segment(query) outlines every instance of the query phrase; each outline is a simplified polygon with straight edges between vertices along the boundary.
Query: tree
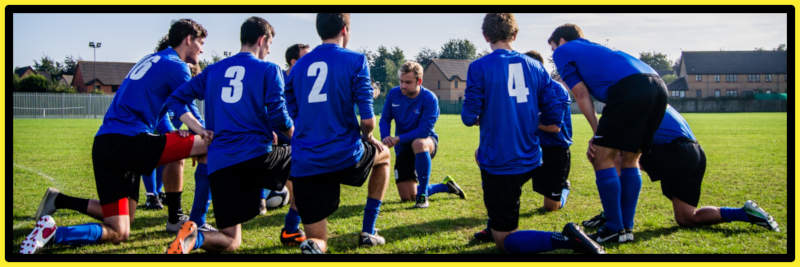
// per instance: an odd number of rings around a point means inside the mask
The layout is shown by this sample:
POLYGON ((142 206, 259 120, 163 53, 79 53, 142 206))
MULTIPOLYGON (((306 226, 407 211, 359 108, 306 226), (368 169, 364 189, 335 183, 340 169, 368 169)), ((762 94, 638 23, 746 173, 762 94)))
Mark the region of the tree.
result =
POLYGON ((24 78, 19 82, 19 91, 32 92, 45 92, 50 85, 50 81, 43 76, 38 74, 34 74, 24 78))
POLYGON ((438 52, 432 49, 428 48, 422 48, 415 58, 415 60, 419 63, 425 68, 431 63, 433 59, 438 58, 439 56, 438 52))
POLYGON ((476 58, 476 48, 469 40, 465 39, 451 39, 443 45, 441 49, 440 58, 449 59, 464 59, 471 60, 476 58))
POLYGON ((45 55, 38 61, 34 60, 34 68, 37 72, 42 73, 47 73, 50 77, 52 79, 61 75, 62 74, 63 66, 60 62, 53 61, 52 59, 45 55))
POLYGON ((392 88, 398 85, 399 77, 397 77, 397 69, 404 63, 405 59, 403 51, 398 47, 394 47, 391 51, 387 48, 383 46, 379 46, 376 53, 374 53, 374 64, 371 66, 370 71, 372 81, 379 83, 381 86, 382 91, 386 91, 384 89, 392 88))
POLYGON ((666 54, 655 52, 641 52, 640 55, 640 60, 652 67, 655 70, 660 73, 667 72, 672 70, 672 62, 668 59, 666 54))
POLYGON ((62 74, 73 75, 74 75, 77 68, 78 62, 82 59, 78 58, 77 59, 71 55, 65 57, 62 70, 62 74))
POLYGON ((489 50, 484 49, 484 50, 477 55, 476 58, 479 58, 487 55, 491 53, 491 51, 489 50))
POLYGON ((666 74, 662 76, 662 81, 663 79, 664 83, 668 85, 674 81, 677 80, 677 76, 674 74, 666 74))
POLYGON ((198 63, 199 68, 200 66, 200 70, 204 70, 207 66, 212 64, 218 62, 223 59, 221 56, 214 54, 209 62, 209 60, 200 60, 198 63))
POLYGON ((786 44, 779 44, 779 45, 776 49, 775 47, 775 51, 786 51, 786 44))

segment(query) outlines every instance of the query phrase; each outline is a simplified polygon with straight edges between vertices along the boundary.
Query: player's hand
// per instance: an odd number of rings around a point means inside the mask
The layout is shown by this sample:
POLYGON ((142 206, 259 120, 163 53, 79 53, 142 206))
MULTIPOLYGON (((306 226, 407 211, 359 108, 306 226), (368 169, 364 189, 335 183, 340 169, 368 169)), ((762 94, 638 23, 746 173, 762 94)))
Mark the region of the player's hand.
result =
POLYGON ((191 135, 192 133, 186 130, 177 130, 172 132, 178 134, 181 138, 185 138, 191 135))
POLYGON ((593 144, 593 138, 590 138, 588 145, 587 151, 586 156, 587 154, 587 158, 590 162, 594 162, 595 152, 596 154, 596 148, 593 144))
POLYGON ((213 131, 205 129, 203 129, 197 133, 199 134, 203 140, 210 144, 213 139, 213 135, 214 135, 213 131))
POLYGON ((372 136, 368 136, 370 137, 365 138, 364 137, 365 141, 369 142, 375 146, 377 148, 378 152, 382 152, 386 149, 388 149, 385 145, 372 136))
POLYGON ((382 143, 384 144, 388 147, 393 147, 395 145, 393 141, 391 136, 390 136, 383 138, 382 143))
POLYGON ((278 145, 278 138, 277 134, 273 131, 272 133, 273 137, 273 141, 272 144, 274 145, 278 145))

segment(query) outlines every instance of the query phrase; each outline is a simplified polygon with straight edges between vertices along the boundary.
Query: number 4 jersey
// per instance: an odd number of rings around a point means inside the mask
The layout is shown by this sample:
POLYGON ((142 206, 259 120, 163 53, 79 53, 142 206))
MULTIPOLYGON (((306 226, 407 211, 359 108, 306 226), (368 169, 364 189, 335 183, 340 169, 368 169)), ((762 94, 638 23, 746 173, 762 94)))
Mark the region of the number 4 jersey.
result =
POLYGON ((364 153, 360 137, 359 124, 353 107, 357 105, 361 119, 373 118, 372 96, 373 90, 370 84, 370 77, 366 57, 359 53, 345 49, 335 44, 322 44, 301 58, 293 68, 287 81, 287 106, 296 123, 295 131, 292 141, 292 158, 291 175, 297 178, 336 171, 355 165, 364 153))
POLYGON ((289 117, 285 107, 283 74, 277 65, 257 59, 251 52, 242 52, 209 66, 200 74, 181 86, 171 95, 166 104, 176 117, 190 111, 185 107, 195 99, 205 99, 205 108, 206 128, 214 132, 214 138, 208 149, 208 172, 212 173, 217 170, 266 154, 272 150, 273 131, 284 131, 292 127, 292 121, 289 117))
POLYGON ((111 134, 120 134, 132 136, 142 133, 152 133, 158 121, 159 112, 168 96, 179 86, 190 78, 189 68, 172 48, 168 48, 146 56, 135 65, 126 76, 116 93, 99 129, 96 135, 111 134))
POLYGON ((565 94, 556 94, 557 90, 562 90, 557 83, 551 79, 547 72, 538 61, 514 51, 499 49, 469 64, 465 97, 461 116, 464 124, 468 126, 480 123, 480 142, 477 156, 480 168, 494 175, 520 174, 532 170, 541 164, 541 152, 539 140, 535 133, 539 124, 548 125, 560 123, 565 105, 569 100, 565 94))

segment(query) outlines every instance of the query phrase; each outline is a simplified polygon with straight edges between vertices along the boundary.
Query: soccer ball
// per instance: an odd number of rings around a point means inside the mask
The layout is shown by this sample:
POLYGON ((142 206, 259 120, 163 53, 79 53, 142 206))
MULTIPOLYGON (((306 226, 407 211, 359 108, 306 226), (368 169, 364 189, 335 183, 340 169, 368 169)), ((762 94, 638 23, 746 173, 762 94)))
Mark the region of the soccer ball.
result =
POLYGON ((287 187, 284 186, 281 191, 270 191, 266 199, 266 209, 271 210, 278 209, 288 204, 290 198, 290 194, 287 187))

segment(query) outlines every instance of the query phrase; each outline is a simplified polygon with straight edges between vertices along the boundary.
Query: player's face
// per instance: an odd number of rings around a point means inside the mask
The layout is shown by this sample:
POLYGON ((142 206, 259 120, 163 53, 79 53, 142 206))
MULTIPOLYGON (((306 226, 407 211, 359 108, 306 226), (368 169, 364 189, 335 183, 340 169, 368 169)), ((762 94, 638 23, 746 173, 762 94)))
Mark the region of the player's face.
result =
POLYGON ((267 37, 264 42, 264 44, 262 48, 262 51, 259 56, 259 59, 263 60, 270 52, 270 49, 273 39, 272 37, 267 37))
POLYGON ((403 93, 414 93, 419 90, 420 81, 413 72, 408 72, 410 73, 405 73, 401 74, 400 79, 400 86, 403 93))
POLYGON ((189 52, 187 56, 186 61, 187 63, 196 64, 199 62, 199 56, 203 51, 203 47, 205 40, 205 38, 191 38, 190 36, 189 40, 190 40, 188 48, 189 48, 189 52))
POLYGON ((553 42, 549 42, 549 44, 551 47, 551 51, 554 51, 558 46, 559 45, 553 42))
POLYGON ((301 49, 298 54, 298 61, 300 57, 301 58, 306 54, 310 52, 310 48, 303 48, 305 49, 301 49))

